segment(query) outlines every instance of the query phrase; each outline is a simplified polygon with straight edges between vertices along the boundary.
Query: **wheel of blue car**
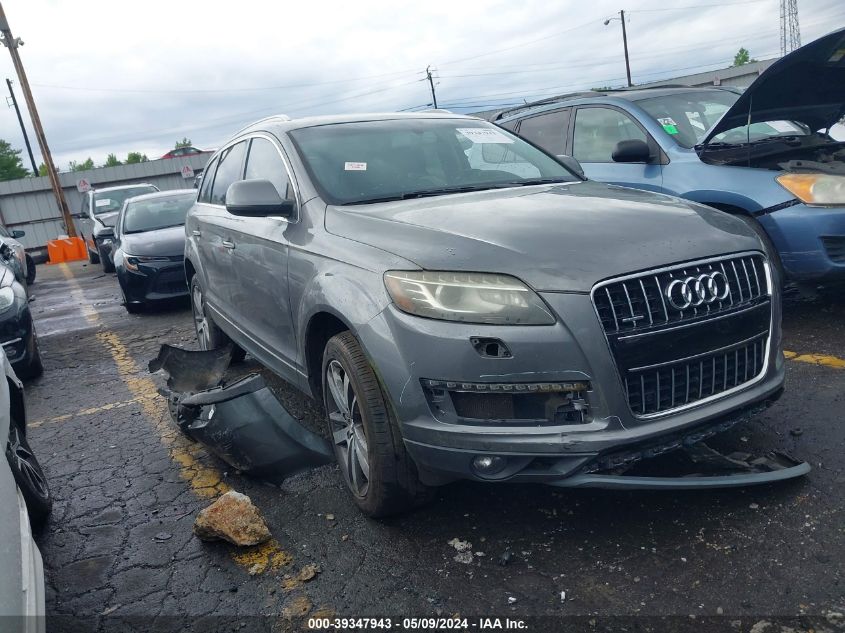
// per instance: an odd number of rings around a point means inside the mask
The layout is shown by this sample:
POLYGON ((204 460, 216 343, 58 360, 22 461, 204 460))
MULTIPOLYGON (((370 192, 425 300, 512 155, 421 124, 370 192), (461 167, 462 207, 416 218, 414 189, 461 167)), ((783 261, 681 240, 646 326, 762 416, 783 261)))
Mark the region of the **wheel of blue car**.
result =
POLYGON ((245 351, 235 344, 231 340, 214 322, 211 316, 206 309, 204 292, 198 275, 194 275, 191 280, 190 287, 190 296, 193 316, 198 345, 201 350, 208 350, 217 349, 229 345, 233 345, 232 362, 241 362, 245 356, 245 351))
POLYGON ((323 400, 326 413, 329 435, 345 483, 359 508, 369 516, 377 517, 396 513, 419 504, 428 499, 430 490, 420 482, 415 465, 406 451, 399 428, 392 414, 373 370, 356 339, 350 332, 344 332, 331 338, 325 348, 322 367, 323 400))
POLYGON ((44 472, 29 445, 26 437, 20 430, 16 424, 12 422, 7 440, 6 455, 15 480, 24 498, 32 526, 37 530, 45 524, 52 507, 52 499, 44 472))

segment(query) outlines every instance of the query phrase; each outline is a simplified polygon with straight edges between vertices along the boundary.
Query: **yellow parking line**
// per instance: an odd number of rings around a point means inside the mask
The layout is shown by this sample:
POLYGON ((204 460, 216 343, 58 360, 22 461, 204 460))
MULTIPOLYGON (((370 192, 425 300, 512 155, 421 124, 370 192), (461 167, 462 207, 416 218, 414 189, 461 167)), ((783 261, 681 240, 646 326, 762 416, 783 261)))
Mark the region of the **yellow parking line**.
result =
MULTIPOLYGON (((152 422, 172 460, 179 465, 181 476, 198 496, 209 499, 214 498, 232 489, 222 479, 218 471, 201 463, 197 459, 204 451, 200 445, 191 443, 183 437, 173 425, 164 399, 158 394, 154 382, 140 369, 116 333, 103 329, 96 334, 97 339, 108 349, 116 365, 119 375, 134 397, 132 401, 140 404, 148 419, 152 422)), ((284 550, 276 540, 272 540, 260 546, 232 552, 233 560, 253 574, 276 570, 293 562, 293 556, 284 550)), ((68 283, 69 293, 91 325, 103 326, 98 312, 88 303, 80 286, 69 267, 63 262, 60 267, 68 283)))
POLYGON ((129 406, 138 403, 138 400, 130 400, 102 405, 97 407, 93 407, 77 411, 73 413, 65 414, 44 419, 28 422, 28 426, 36 428, 48 424, 63 422, 73 418, 97 414, 129 406))
POLYGON ((813 364, 838 369, 845 369, 845 359, 829 355, 817 354, 802 354, 792 351, 784 351, 785 358, 798 362, 813 364))

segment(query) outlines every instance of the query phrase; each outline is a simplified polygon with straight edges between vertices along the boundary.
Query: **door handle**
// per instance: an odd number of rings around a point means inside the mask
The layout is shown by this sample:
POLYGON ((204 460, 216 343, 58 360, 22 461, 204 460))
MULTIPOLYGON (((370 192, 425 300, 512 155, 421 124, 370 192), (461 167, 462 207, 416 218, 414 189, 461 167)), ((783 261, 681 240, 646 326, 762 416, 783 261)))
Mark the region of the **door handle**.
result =
POLYGON ((222 245, 226 248, 230 250, 234 250, 235 248, 235 243, 233 242, 224 240, 223 242, 222 240, 222 245))
POLYGON ((192 235, 196 237, 200 237, 201 235, 201 231, 196 229, 193 229, 192 231, 192 235))

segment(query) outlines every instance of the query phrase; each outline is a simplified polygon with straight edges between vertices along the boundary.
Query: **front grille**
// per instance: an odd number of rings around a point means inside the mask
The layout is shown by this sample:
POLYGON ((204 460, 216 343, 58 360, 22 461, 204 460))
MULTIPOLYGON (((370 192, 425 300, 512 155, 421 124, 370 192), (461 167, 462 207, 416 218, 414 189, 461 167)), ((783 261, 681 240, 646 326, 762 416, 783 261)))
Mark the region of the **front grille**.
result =
POLYGON ((654 367, 628 370, 624 380, 628 403, 634 414, 645 415, 659 413, 692 403, 727 391, 759 376, 765 364, 765 356, 768 333, 734 347, 690 359, 686 359, 654 367))
POLYGON ((592 291, 593 303, 609 344, 632 414, 641 417, 660 415, 718 396, 759 378, 765 369, 771 322, 771 300, 766 261, 761 253, 745 253, 690 262, 599 283, 592 291), (676 292, 686 286, 686 294, 676 292), (713 293, 717 281, 718 292, 713 293))
POLYGON ((677 266, 606 283, 597 287, 593 293, 593 300, 605 333, 628 333, 691 321, 753 304, 767 294, 767 286, 764 259, 761 255, 754 254, 723 258, 677 266), (670 303, 665 295, 665 289, 674 280, 719 272, 726 278, 729 292, 727 297, 723 300, 679 310, 670 303))
POLYGON ((845 263, 845 236, 827 236, 821 238, 828 257, 835 263, 845 263))
POLYGON ((182 292, 187 292, 188 289, 183 268, 170 268, 162 269, 158 274, 151 289, 152 292, 163 294, 174 294, 182 292))

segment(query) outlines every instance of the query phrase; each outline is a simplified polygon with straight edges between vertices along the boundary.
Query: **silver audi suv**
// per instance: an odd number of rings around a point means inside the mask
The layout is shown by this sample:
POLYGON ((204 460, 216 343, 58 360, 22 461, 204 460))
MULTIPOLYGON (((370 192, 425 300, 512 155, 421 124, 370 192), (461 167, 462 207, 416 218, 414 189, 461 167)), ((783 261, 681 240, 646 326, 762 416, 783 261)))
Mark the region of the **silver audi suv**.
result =
MULTIPOLYGON (((714 485, 708 478, 665 479, 617 476, 621 466, 697 442, 781 394, 784 379, 778 282, 760 238, 741 221, 707 207, 663 195, 585 181, 562 160, 485 121, 442 112, 304 118, 270 117, 241 130, 212 157, 186 224, 186 270, 200 347, 207 349, 233 343, 325 406, 326 426, 346 483, 363 512, 381 516, 424 500, 431 487, 458 479, 540 482, 561 486, 688 487, 714 485)), ((756 480, 785 478, 776 471, 756 480)))

